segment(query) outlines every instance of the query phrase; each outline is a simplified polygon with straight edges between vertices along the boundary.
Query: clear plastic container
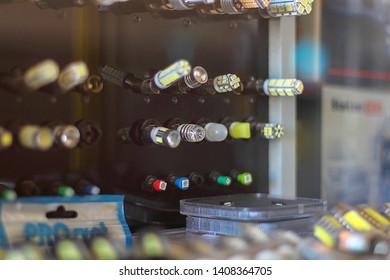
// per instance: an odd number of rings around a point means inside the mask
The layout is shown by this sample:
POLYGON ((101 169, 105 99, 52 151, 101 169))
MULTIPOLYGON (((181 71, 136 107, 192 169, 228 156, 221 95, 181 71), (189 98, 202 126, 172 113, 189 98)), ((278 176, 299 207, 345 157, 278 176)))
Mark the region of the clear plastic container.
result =
POLYGON ((248 224, 254 224, 262 229, 266 232, 270 232, 278 230, 290 230, 301 236, 312 236, 313 232, 312 228, 315 222, 314 217, 310 217, 287 220, 260 222, 255 223, 251 222, 236 221, 221 219, 215 219, 191 216, 187 216, 186 223, 186 229, 187 233, 199 234, 218 235, 232 235, 239 236, 242 234, 241 230, 243 225, 248 224))
POLYGON ((259 193, 247 193, 243 194, 237 194, 199 198, 184 199, 180 201, 180 213, 184 215, 195 217, 209 218, 239 221, 273 221, 295 219, 310 217, 317 213, 327 211, 327 204, 325 200, 306 198, 289 198, 259 193))

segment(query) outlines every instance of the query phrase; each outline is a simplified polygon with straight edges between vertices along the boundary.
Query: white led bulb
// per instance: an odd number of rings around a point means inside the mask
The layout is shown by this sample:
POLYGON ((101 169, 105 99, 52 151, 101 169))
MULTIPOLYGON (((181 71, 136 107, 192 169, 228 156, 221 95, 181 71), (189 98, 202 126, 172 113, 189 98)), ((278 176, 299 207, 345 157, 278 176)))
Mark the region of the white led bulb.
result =
POLYGON ((263 86, 263 90, 266 95, 273 96, 294 96, 302 94, 304 87, 302 81, 295 79, 267 79, 266 81, 265 79, 263 86))
POLYGON ((219 142, 223 141, 227 138, 228 134, 228 131, 225 125, 217 123, 215 123, 209 122, 211 123, 207 123, 204 127, 206 133, 205 135, 205 139, 210 142, 219 142))
POLYGON ((227 75, 222 75, 215 78, 214 77, 213 84, 214 88, 218 93, 222 93, 231 92, 236 89, 240 87, 240 79, 237 75, 231 74, 225 74, 227 75))
POLYGON ((155 74, 153 80, 155 84, 158 88, 163 89, 167 88, 174 83, 190 73, 191 69, 190 63, 186 60, 179 60, 167 67, 166 69, 162 70, 155 74))
POLYGON ((171 148, 175 148, 179 145, 181 140, 180 135, 178 131, 169 129, 164 127, 153 127, 150 133, 150 137, 153 142, 158 145, 166 146, 171 148))
POLYGON ((32 90, 36 90, 57 80, 59 73, 59 67, 56 62, 50 59, 47 59, 29 68, 24 74, 23 79, 24 83, 28 88, 32 90))
POLYGON ((265 9, 261 11, 262 16, 267 17, 273 17, 294 16, 300 16, 310 14, 312 10, 312 4, 314 0, 270 0, 269 6, 265 9))
POLYGON ((79 85, 85 82, 89 75, 88 67, 85 63, 81 61, 77 61, 69 64, 60 72, 58 79, 58 84, 63 91, 65 92, 70 90, 78 85, 79 85))

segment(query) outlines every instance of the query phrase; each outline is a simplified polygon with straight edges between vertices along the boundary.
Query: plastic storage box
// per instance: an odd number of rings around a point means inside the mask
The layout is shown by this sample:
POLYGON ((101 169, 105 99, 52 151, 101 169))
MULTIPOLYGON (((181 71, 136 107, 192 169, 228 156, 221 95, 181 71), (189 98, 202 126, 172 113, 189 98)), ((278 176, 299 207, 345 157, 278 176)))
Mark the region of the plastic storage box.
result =
POLYGON ((302 236, 308 235, 312 235, 312 227, 317 218, 317 214, 327 211, 327 206, 326 201, 318 199, 302 198, 289 198, 258 193, 250 193, 248 194, 238 194, 190 199, 185 199, 180 201, 180 213, 187 216, 186 223, 186 231, 192 233, 223 235, 239 235, 242 225, 246 223, 256 224, 266 231, 271 231, 279 229, 287 230, 291 230, 302 236))

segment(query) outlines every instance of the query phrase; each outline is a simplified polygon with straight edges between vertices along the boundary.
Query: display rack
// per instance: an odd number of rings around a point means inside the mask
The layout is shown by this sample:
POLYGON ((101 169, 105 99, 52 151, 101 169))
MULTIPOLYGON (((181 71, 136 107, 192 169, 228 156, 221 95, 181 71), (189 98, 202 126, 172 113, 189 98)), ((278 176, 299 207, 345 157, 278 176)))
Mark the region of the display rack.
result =
MULTIPOLYGON (((179 214, 179 200, 189 198, 238 193, 267 193, 292 197, 296 197, 296 96, 274 97, 257 94, 203 96, 195 94, 179 95, 164 94, 149 96, 134 93, 105 81, 103 91, 88 98, 73 91, 56 98, 41 92, 34 92, 19 96, 1 88, 1 125, 6 127, 15 123, 33 123, 43 125, 57 119, 70 125, 82 120, 92 120, 100 125, 102 133, 100 141, 91 147, 79 147, 69 150, 55 149, 44 152, 27 150, 17 145, 0 153, 3 182, 14 183, 26 179, 41 181, 68 178, 87 178, 100 186, 104 194, 124 195, 127 222, 134 231, 148 224, 172 227, 183 227, 185 217, 179 214), (222 143, 183 143, 176 149, 138 145, 134 143, 124 144, 119 141, 117 133, 121 128, 132 125, 141 119, 156 119, 164 125, 173 117, 179 117, 188 122, 195 122, 203 118, 216 122, 222 122, 227 119, 234 121, 244 121, 251 117, 259 122, 283 124, 285 133, 281 139, 230 139, 222 143), (148 175, 160 176, 165 179, 171 173, 186 176, 192 172, 203 174, 207 182, 201 187, 192 187, 186 191, 171 189, 163 193, 146 191, 141 188, 144 178, 148 175), (218 170, 227 174, 232 168, 253 173, 254 183, 249 187, 235 182, 229 187, 221 187, 207 181, 211 171, 218 170)), ((258 79, 278 78, 287 79, 295 78, 295 38, 296 20, 294 16, 266 19, 255 13, 239 15, 216 15, 200 16, 190 12, 172 11, 161 13, 148 11, 118 15, 108 9, 91 5, 71 8, 51 9, 40 9, 33 2, 4 3, 0 17, 0 32, 4 35, 0 47, 2 59, 1 71, 6 72, 17 66, 23 69, 45 58, 53 58, 62 67, 74 60, 81 60, 87 63, 91 74, 98 75, 102 65, 108 64, 133 73, 140 77, 145 77, 178 59, 187 59, 193 67, 199 65, 207 69, 210 79, 225 73, 237 74, 244 83, 253 78, 258 79), (16 16, 22 20, 14 24, 10 24, 16 16)), ((48 6, 39 3, 40 8, 48 6)))

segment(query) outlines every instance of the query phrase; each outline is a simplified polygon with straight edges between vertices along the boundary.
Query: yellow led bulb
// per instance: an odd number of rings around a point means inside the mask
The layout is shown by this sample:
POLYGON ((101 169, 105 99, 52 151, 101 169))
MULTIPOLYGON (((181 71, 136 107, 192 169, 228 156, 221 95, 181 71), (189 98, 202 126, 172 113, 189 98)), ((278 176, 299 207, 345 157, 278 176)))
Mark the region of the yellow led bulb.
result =
POLYGON ((78 61, 70 64, 63 69, 60 74, 58 78, 58 84, 62 90, 66 92, 70 90, 76 86, 85 82, 88 77, 89 73, 87 65, 83 62, 82 61, 78 61))
POLYGON ((250 139, 251 137, 251 130, 250 123, 244 122, 246 123, 238 122, 233 122, 229 127, 229 134, 232 138, 239 139, 250 139))
POLYGON ((41 62, 33 66, 26 71, 23 77, 24 84, 31 90, 36 90, 40 88, 57 80, 59 73, 59 68, 56 62, 50 59, 41 62))
POLYGON ((13 141, 13 136, 11 132, 5 129, 0 127, 0 150, 8 148, 12 145, 13 141))
POLYGON ((50 129, 45 127, 41 127, 33 125, 26 125, 21 128, 19 132, 18 137, 20 144, 26 148, 34 149, 39 150, 45 151, 51 148, 54 142, 54 132, 50 129))

